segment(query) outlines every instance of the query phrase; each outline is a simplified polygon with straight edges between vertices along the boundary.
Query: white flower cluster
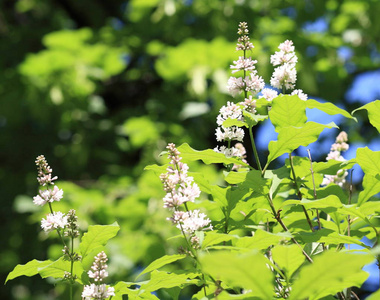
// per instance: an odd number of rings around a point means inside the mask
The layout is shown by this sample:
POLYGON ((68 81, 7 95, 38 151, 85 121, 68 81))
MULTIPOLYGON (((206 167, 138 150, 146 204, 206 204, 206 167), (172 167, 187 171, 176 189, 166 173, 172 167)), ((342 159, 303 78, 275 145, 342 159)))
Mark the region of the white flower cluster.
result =
POLYGON ((298 59, 294 51, 293 41, 286 40, 285 42, 280 44, 279 47, 280 51, 275 52, 275 54, 271 56, 271 62, 273 66, 278 66, 274 71, 271 78, 271 85, 276 88, 281 89, 294 89, 295 83, 297 78, 295 66, 298 59))
MULTIPOLYGON (((215 147, 213 150, 218 153, 222 153, 227 157, 236 157, 241 158, 242 162, 247 163, 246 159, 246 150, 242 143, 237 143, 232 147, 228 148, 225 146, 215 147)), ((236 165, 235 163, 232 169, 233 170, 237 170, 242 167, 240 166, 242 165, 236 165)))
POLYGON ((41 224, 42 229, 47 233, 59 228, 63 229, 66 225, 67 227, 68 221, 67 216, 61 212, 57 211, 59 212, 54 212, 46 216, 46 220, 45 218, 42 219, 41 224))
POLYGON ((86 300, 93 300, 91 299, 101 300, 105 299, 111 296, 115 296, 114 287, 107 287, 106 284, 100 284, 104 278, 108 277, 108 272, 106 271, 107 267, 108 267, 106 263, 108 260, 107 256, 103 250, 96 257, 95 255, 95 260, 91 268, 88 272, 89 277, 93 279, 97 283, 93 283, 89 285, 85 285, 82 294, 82 298, 86 300))
POLYGON ((193 202, 200 194, 200 190, 197 184, 194 182, 193 177, 187 175, 188 168, 187 164, 181 162, 180 152, 176 149, 174 144, 170 144, 166 147, 169 151, 169 157, 171 160, 168 168, 167 169, 167 173, 161 174, 160 178, 164 186, 164 190, 166 191, 166 195, 163 199, 165 208, 176 208, 181 205, 187 202, 193 202))
POLYGON ((240 50, 244 51, 244 56, 240 56, 238 60, 233 62, 235 63, 229 67, 232 69, 232 74, 240 71, 244 71, 243 77, 230 77, 228 81, 227 86, 229 93, 234 97, 244 91, 245 93, 249 92, 255 94, 261 91, 264 87, 265 83, 261 76, 257 76, 257 71, 255 67, 257 60, 253 60, 250 58, 245 57, 246 51, 254 48, 253 44, 249 40, 248 33, 249 33, 246 22, 240 22, 238 32, 239 36, 236 50, 240 50))
MULTIPOLYGON (((38 175, 37 180, 41 186, 49 185, 54 185, 54 188, 52 189, 39 190, 39 195, 33 197, 33 203, 36 205, 42 206, 47 203, 51 203, 55 201, 60 201, 63 197, 63 190, 57 187, 54 182, 58 177, 56 176, 52 177, 52 168, 48 164, 43 154, 37 157, 35 162, 37 166, 38 170, 38 175)), ((46 232, 49 232, 55 229, 63 229, 68 224, 67 217, 63 213, 59 212, 54 212, 48 215, 47 215, 46 219, 42 219, 41 224, 42 229, 46 232)))
POLYGON ((211 229, 212 231, 211 221, 207 219, 205 214, 199 212, 199 210, 189 211, 181 211, 180 206, 189 202, 194 202, 196 198, 200 196, 200 190, 198 186, 194 181, 193 177, 187 175, 188 168, 187 164, 181 162, 180 152, 177 150, 174 144, 171 143, 167 145, 169 159, 171 160, 167 169, 167 173, 161 174, 160 178, 163 184, 165 192, 167 193, 163 200, 164 202, 164 207, 174 210, 173 215, 169 220, 180 229, 191 236, 197 231, 211 229))
MULTIPOLYGON (((331 147, 330 151, 326 159, 326 160, 330 160, 332 159, 338 161, 346 161, 342 155, 341 154, 342 151, 346 151, 349 149, 349 145, 346 142, 348 141, 348 137, 346 132, 342 131, 337 137, 335 142, 331 147)), ((330 184, 330 183, 334 183, 342 187, 345 182, 346 182, 345 178, 347 177, 348 173, 346 170, 339 170, 336 175, 325 175, 322 182, 322 186, 326 186, 330 184)))
POLYGON ((227 102, 227 105, 221 108, 217 117, 217 122, 218 126, 215 133, 217 141, 221 142, 222 141, 231 141, 233 140, 242 141, 244 137, 244 130, 236 126, 224 127, 223 124, 227 119, 236 119, 240 121, 243 121, 242 111, 240 107, 234 103, 230 102, 227 102))

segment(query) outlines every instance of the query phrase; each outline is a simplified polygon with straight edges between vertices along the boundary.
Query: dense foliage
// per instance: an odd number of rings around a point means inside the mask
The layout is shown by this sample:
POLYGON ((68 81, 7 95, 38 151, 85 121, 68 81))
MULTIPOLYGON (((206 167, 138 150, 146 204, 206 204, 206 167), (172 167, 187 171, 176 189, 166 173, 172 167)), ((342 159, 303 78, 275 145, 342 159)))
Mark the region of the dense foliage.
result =
MULTIPOLYGON (((143 168, 150 163, 164 163, 164 158, 157 155, 171 142, 178 144, 188 143, 195 149, 215 148, 215 118, 219 110, 230 98, 225 85, 229 76, 228 66, 237 58, 235 50, 236 26, 241 19, 249 22, 255 47, 251 55, 260 62, 256 67, 267 83, 272 72, 269 57, 285 39, 293 39, 299 56, 297 86, 313 97, 324 98, 351 112, 362 105, 341 101, 345 98, 354 102, 375 100, 346 93, 357 74, 378 68, 377 36, 379 28, 376 14, 378 1, 270 1, 260 4, 256 1, 114 1, 92 2, 60 1, 59 5, 47 1, 2 1, 0 34, 8 39, 2 45, 0 93, 2 98, 0 120, 3 163, 1 167, 2 195, 3 242, 1 266, 3 277, 17 265, 33 259, 59 258, 62 249, 51 239, 40 233, 39 222, 49 211, 36 210, 31 201, 36 191, 33 161, 37 155, 44 153, 60 178, 60 186, 65 192, 65 201, 59 202, 56 208, 64 212, 75 206, 82 231, 95 224, 111 225, 116 219, 122 229, 109 245, 110 269, 112 280, 133 281, 142 268, 163 255, 176 253, 180 241, 167 239, 177 234, 177 229, 168 225, 162 205, 163 189, 154 172, 143 172, 143 168)), ((37 277, 18 279, 1 290, 1 298, 28 299, 45 299, 47 289, 37 277)), ((369 144, 379 132, 366 126, 367 118, 364 109, 355 113, 358 122, 340 120, 339 126, 347 131, 351 142, 369 144)), ((199 172, 212 184, 223 182, 216 168, 190 162, 190 169, 199 172)), ((66 288, 58 286, 51 295, 65 299, 66 288)), ((329 150, 328 146, 320 153, 312 153, 314 160, 323 159, 329 150)), ((370 119, 375 123, 374 110, 370 103, 366 108, 370 119)), ((366 176, 368 184, 373 184, 375 175, 366 176)), ((268 153, 264 151, 258 153, 263 162, 268 153)), ((248 162, 254 166, 254 156, 247 156, 248 162)), ((361 165, 366 174, 374 172, 361 165)), ((309 109, 316 104, 308 100, 309 109)), ((353 204, 359 196, 354 192, 353 204)), ((329 137, 335 139, 336 131, 329 137)), ((273 149, 269 151, 274 160, 273 149)))

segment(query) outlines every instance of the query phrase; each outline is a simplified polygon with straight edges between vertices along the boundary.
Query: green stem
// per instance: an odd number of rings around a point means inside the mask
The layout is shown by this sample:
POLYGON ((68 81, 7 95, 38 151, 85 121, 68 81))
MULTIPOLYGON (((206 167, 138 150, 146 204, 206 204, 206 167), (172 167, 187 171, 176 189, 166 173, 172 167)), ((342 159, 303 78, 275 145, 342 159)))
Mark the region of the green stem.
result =
MULTIPOLYGON (((300 201, 302 200, 302 195, 298 186, 294 167, 292 157, 290 152, 289 154, 289 159, 294 183, 296 190, 297 195, 300 201)), ((313 226, 310 218, 307 211, 303 205, 302 204, 303 211, 305 215, 307 222, 312 232, 316 231, 315 230, 313 226)))
POLYGON ((71 240, 71 255, 70 253, 71 264, 70 275, 71 273, 70 288, 70 300, 72 300, 73 294, 74 274, 73 276, 74 262, 74 238, 72 235, 71 240))
POLYGON ((255 145, 252 129, 254 128, 251 125, 249 128, 249 133, 252 146, 252 147, 256 161, 258 168, 261 171, 262 175, 263 177, 264 175, 259 158, 256 146, 255 145))

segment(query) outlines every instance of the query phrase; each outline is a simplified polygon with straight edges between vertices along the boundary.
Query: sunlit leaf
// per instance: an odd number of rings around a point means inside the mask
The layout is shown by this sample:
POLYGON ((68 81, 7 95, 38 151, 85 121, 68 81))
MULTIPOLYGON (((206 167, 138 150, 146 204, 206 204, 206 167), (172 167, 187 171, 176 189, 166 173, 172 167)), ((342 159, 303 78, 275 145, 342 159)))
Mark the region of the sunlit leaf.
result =
POLYGON ((305 266, 300 270, 299 277, 295 282, 292 288, 291 294, 289 299, 295 300, 304 299, 315 300, 341 291, 346 288, 353 286, 360 287, 362 284, 368 277, 368 273, 361 270, 363 266, 373 261, 374 257, 369 254, 356 254, 343 252, 325 251, 314 258, 314 263, 305 266))
POLYGON ((326 128, 338 127, 333 123, 325 125, 313 122, 308 122, 302 127, 287 127, 280 130, 277 141, 271 141, 269 144, 269 153, 267 165, 272 161, 278 157, 285 153, 290 153, 296 149, 300 146, 306 146, 313 142, 317 140, 321 132, 326 128))
POLYGON ((105 246, 109 239, 114 238, 121 227, 116 222, 110 225, 97 225, 89 226, 88 232, 83 235, 82 240, 80 244, 80 248, 81 254, 83 259, 91 252, 98 248, 105 246))
POLYGON ((52 263, 53 261, 48 260, 44 261, 33 260, 23 265, 17 265, 8 275, 6 279, 5 284, 8 283, 6 282, 20 276, 27 276, 29 277, 38 274, 39 270, 40 269, 52 263))
POLYGON ((253 296, 261 297, 263 299, 272 299, 274 291, 272 283, 273 279, 273 274, 267 266, 268 260, 264 255, 260 253, 252 252, 240 255, 233 252, 217 252, 199 257, 202 268, 204 272, 209 274, 214 278, 223 282, 231 287, 240 287, 251 290, 253 296))
POLYGON ((166 265, 171 263, 185 258, 187 256, 178 254, 176 255, 165 255, 159 258, 154 261, 139 274, 136 278, 136 279, 140 277, 142 275, 151 272, 160 268, 166 265))
POLYGON ((185 143, 183 144, 177 148, 181 154, 179 155, 184 158, 183 159, 183 160, 192 161, 201 160, 206 164, 218 163, 231 164, 236 164, 245 166, 249 166, 247 164, 238 159, 234 158, 229 158, 224 155, 225 154, 219 153, 218 153, 210 149, 199 151, 193 149, 186 143, 185 143))
POLYGON ((289 96, 291 95, 281 95, 273 99, 272 104, 272 108, 269 112, 269 117, 271 121, 275 128, 275 131, 278 132, 283 128, 292 126, 295 127, 303 127, 307 120, 306 113, 306 105, 305 101, 301 100, 297 95, 289 96))
POLYGON ((317 101, 313 99, 308 99, 306 102, 306 107, 311 109, 316 108, 330 115, 335 115, 340 114, 347 118, 350 118, 355 120, 356 122, 356 118, 354 117, 346 111, 329 102, 322 103, 317 101))
POLYGON ((304 263, 305 257, 302 253, 302 249, 298 245, 292 244, 294 245, 277 245, 271 250, 273 259, 274 261, 285 274, 289 280, 290 280, 295 271, 304 263))

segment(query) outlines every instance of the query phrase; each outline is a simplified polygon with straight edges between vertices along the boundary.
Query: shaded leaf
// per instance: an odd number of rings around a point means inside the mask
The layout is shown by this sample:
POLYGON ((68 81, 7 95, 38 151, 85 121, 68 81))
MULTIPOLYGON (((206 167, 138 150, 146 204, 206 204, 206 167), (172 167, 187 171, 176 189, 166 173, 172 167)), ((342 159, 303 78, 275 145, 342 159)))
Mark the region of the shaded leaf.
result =
POLYGON ((376 100, 376 101, 371 102, 353 111, 352 114, 359 110, 366 109, 368 113, 368 117, 371 124, 380 132, 380 100, 376 100))
POLYGON ((274 261, 286 275, 289 281, 290 280, 295 271, 304 263, 306 257, 302 254, 302 250, 298 245, 292 244, 294 245, 277 245, 271 250, 273 259, 274 261))

